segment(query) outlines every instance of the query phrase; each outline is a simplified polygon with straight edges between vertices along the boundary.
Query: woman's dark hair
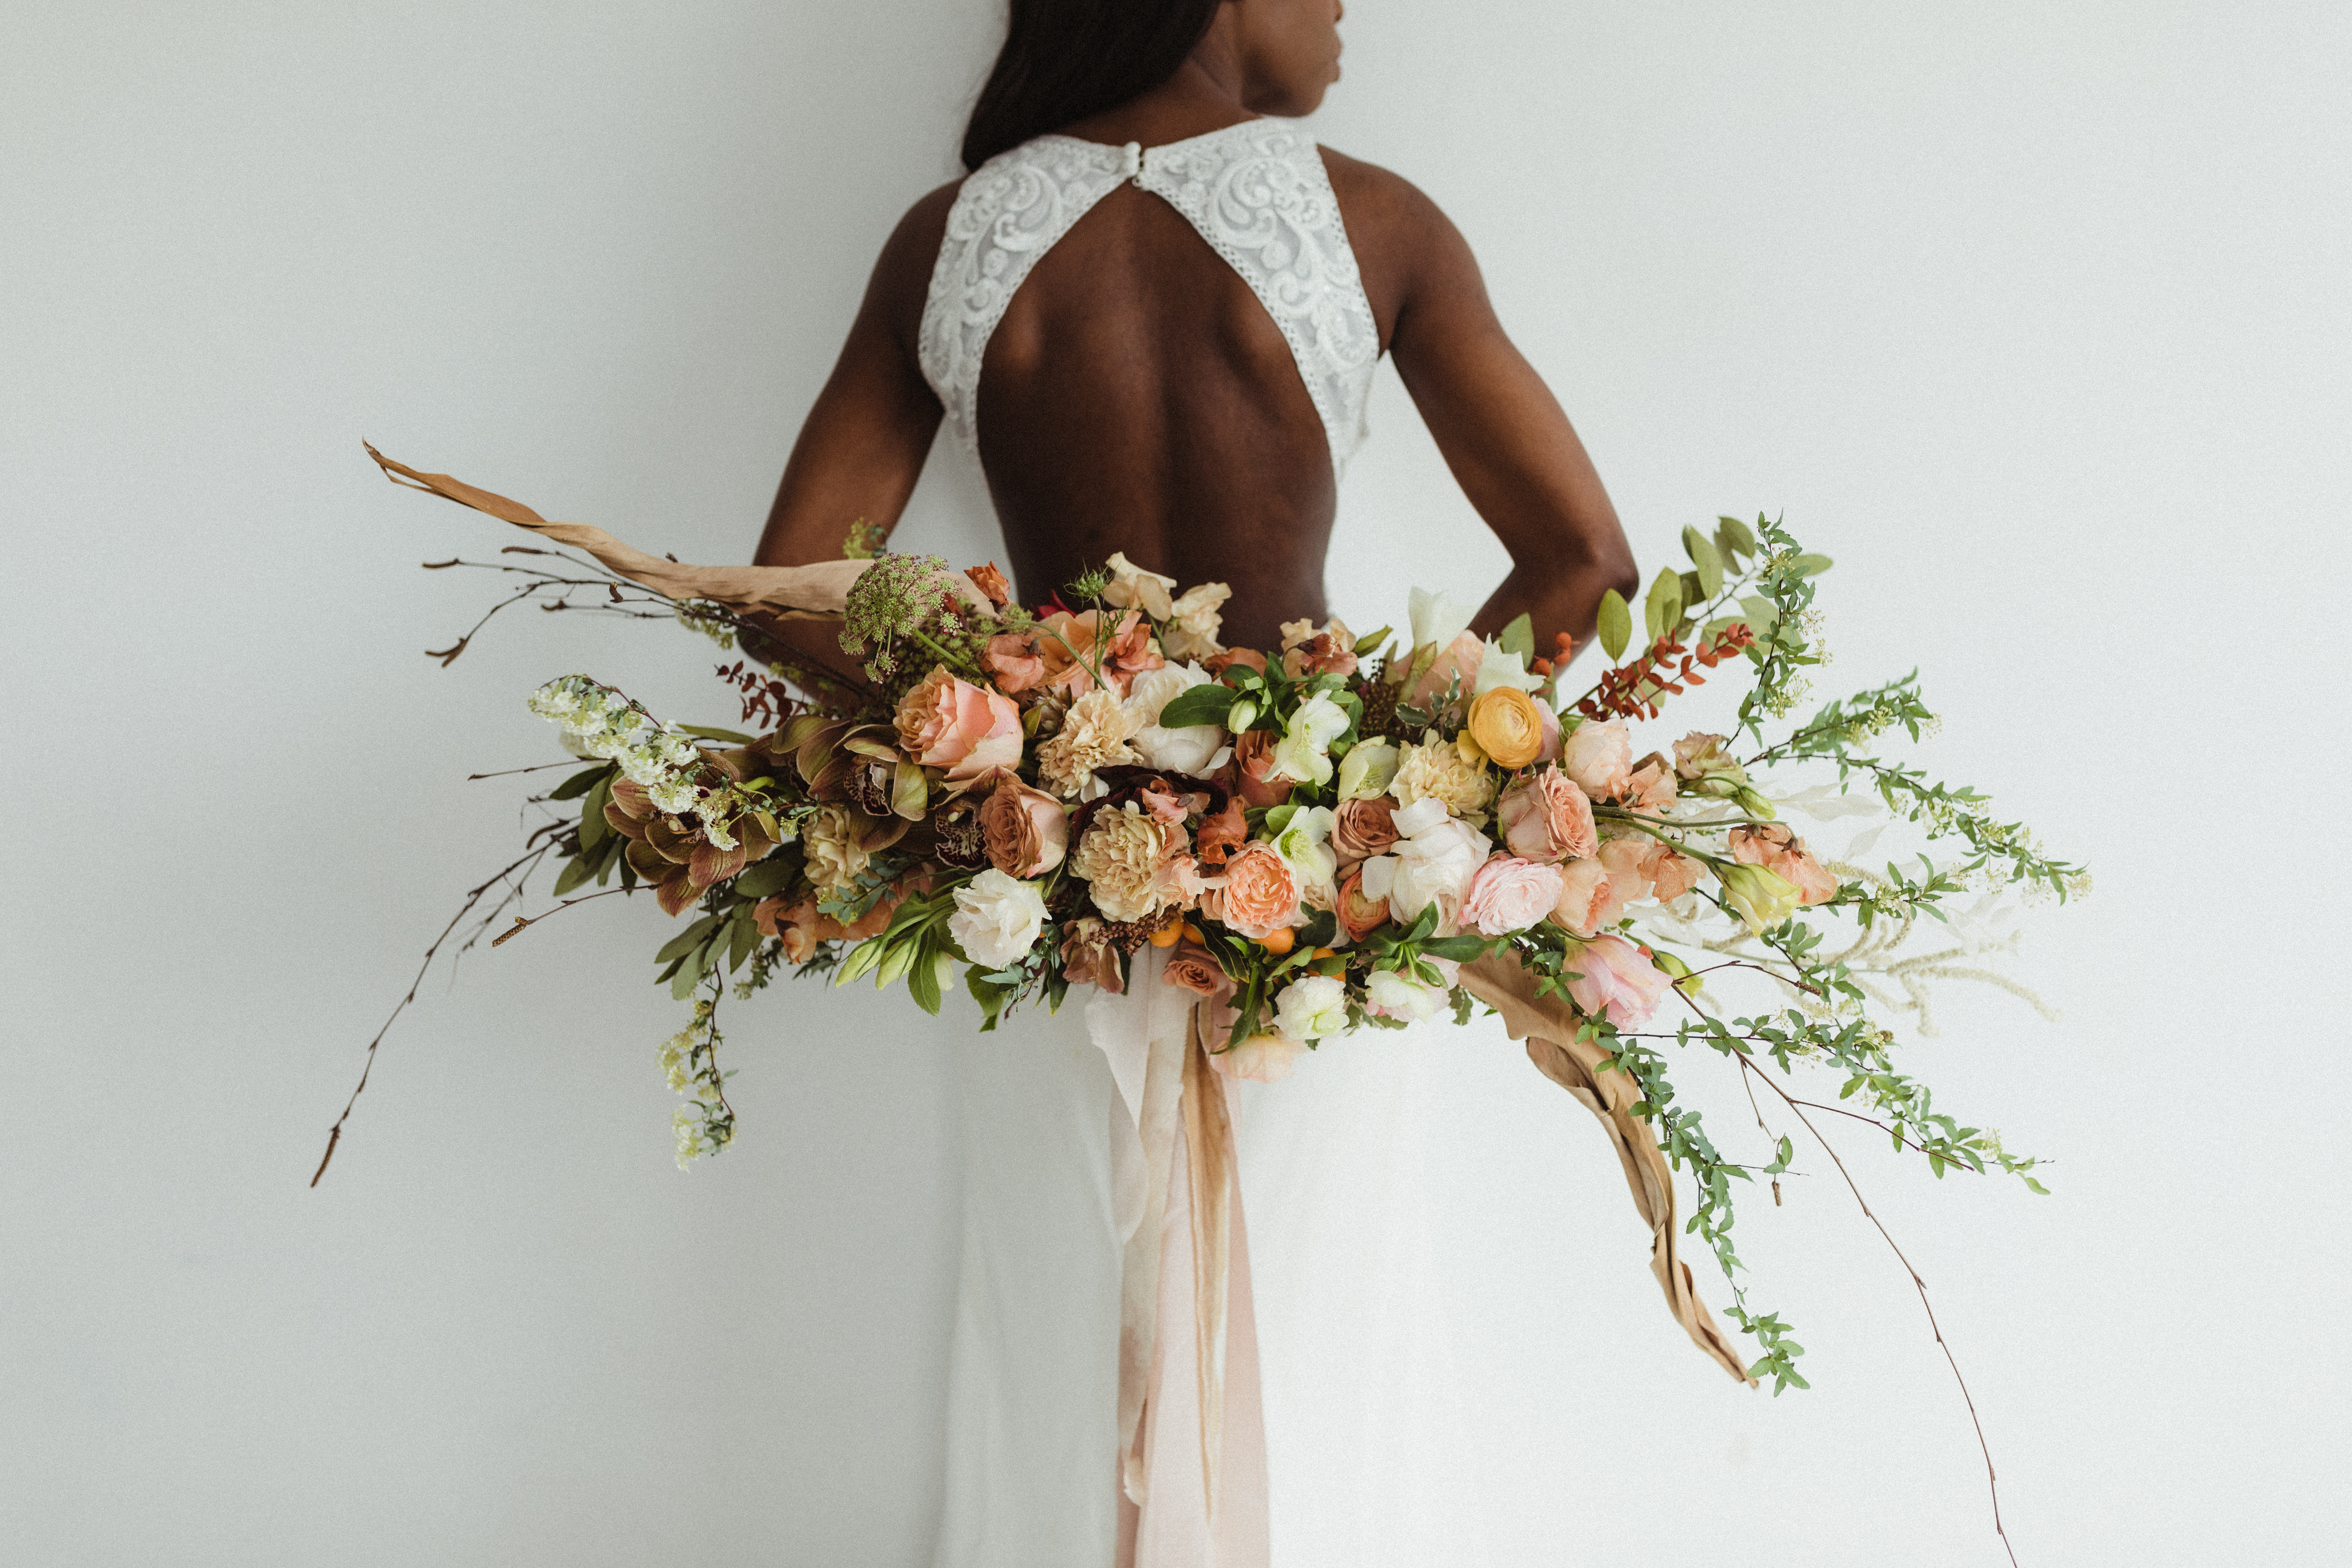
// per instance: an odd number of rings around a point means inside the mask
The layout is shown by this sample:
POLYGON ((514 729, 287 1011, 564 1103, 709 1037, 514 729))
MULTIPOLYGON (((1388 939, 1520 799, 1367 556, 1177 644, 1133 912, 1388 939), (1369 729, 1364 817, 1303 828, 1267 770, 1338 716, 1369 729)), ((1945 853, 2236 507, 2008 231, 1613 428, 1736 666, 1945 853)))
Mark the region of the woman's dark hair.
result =
POLYGON ((1007 39, 975 104, 961 151, 967 170, 1041 133, 1123 104, 1162 84, 1174 75, 1213 22, 1221 0, 1011 0, 1007 39))

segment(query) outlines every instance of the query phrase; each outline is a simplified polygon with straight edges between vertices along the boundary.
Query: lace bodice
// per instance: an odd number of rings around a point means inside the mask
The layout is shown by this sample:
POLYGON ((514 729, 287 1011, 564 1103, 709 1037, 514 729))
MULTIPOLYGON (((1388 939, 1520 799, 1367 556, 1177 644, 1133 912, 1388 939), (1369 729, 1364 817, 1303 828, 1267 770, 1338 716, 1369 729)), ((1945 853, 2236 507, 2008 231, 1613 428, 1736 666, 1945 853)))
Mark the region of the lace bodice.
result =
POLYGON ((1118 147, 1057 135, 1044 135, 992 159, 969 176, 953 205, 927 299, 919 343, 920 365, 960 441, 976 456, 979 383, 987 343, 1018 287, 1040 258, 1110 191, 1128 179, 1170 202, 1238 272, 1268 310, 1286 340, 1327 434, 1336 477, 1366 437, 1365 408, 1379 353, 1377 328, 1319 150, 1308 134, 1281 121, 1256 120, 1153 149, 1118 147))

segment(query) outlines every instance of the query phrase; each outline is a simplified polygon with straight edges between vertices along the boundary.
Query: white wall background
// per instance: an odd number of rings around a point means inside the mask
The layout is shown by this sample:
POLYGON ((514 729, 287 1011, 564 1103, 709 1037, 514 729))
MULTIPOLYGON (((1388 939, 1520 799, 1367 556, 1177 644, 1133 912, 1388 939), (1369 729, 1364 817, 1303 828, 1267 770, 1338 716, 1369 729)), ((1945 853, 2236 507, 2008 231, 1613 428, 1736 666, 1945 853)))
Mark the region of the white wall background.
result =
MULTIPOLYGON (((546 756, 520 693, 559 668, 609 670, 672 710, 705 688, 666 635, 563 622, 504 625, 447 672, 417 657, 469 622, 484 589, 414 563, 501 542, 481 520, 384 486, 359 439, 694 560, 740 558, 882 237, 908 201, 947 176, 961 111, 994 42, 982 0, 35 5, 16 3, 0 58, 0 500, 14 588, 0 630, 16 805, 0 816, 0 1543, 25 1564, 917 1563, 939 1476, 919 1422, 941 1373, 950 1242, 940 1060, 970 1023, 893 1035, 857 997, 780 993, 737 1015, 740 1144, 687 1178, 671 1170, 654 1048, 675 1013, 641 975, 645 911, 586 910, 438 981, 396 1034, 328 1183, 302 1187, 370 1033, 472 867, 498 864, 518 791, 462 775, 546 756)), ((2049 1201, 1847 1151, 1932 1286, 2000 1458, 2012 1531, 2029 1564, 2318 1563, 2343 1550, 2348 1264, 2336 1171, 2347 1045, 2338 1016, 2347 658, 2324 609, 2346 568, 2351 11, 2321 0, 1359 4, 1323 139, 1423 182, 1478 245, 1504 313, 1580 422, 1647 560, 1717 510, 1780 510, 1843 563, 1825 597, 1843 685, 1922 664, 1950 723, 1929 751, 2099 870, 2096 896, 2039 926, 2032 969, 2068 1021, 2050 1026, 2001 997, 1960 1000, 1920 1061, 1961 1108, 2058 1161, 2049 1201)), ((1585 1118, 1509 1053, 1466 1050, 1439 1092, 1441 1202, 1503 1563, 1995 1563, 1967 1420, 1900 1272, 1825 1178, 1746 1221, 1760 1295, 1802 1325, 1811 1395, 1745 1395, 1685 1347, 1658 1307, 1615 1168, 1585 1118)), ((1402 579, 1483 593, 1501 567, 1388 376, 1332 571, 1339 602, 1380 608, 1402 579)), ((928 485, 905 541, 988 554, 965 492, 928 485)))

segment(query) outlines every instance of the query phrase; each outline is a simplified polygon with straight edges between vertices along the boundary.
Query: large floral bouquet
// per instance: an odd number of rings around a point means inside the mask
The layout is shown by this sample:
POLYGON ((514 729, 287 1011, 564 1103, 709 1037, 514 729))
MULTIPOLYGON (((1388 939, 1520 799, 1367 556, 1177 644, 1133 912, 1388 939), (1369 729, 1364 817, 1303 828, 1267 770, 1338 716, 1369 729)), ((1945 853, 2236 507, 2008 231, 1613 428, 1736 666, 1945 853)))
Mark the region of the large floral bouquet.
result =
POLYGON ((1713 1248, 1734 1287, 1733 1315, 1760 1350, 1746 1374, 1802 1386, 1786 1323, 1748 1305, 1731 1236, 1735 1184, 1788 1173, 1795 1145, 1769 1126, 1764 1104, 1811 1129, 1808 1108, 1865 1120, 1936 1171, 2030 1173, 2034 1163, 1936 1109, 1929 1088, 1904 1071, 1886 1013, 1924 1010, 1926 979, 1964 973, 2017 988, 1979 963, 1986 904, 2006 889, 2067 896, 2086 883, 1969 790, 1937 784, 1872 745, 1932 721, 1910 676, 1792 717, 1821 651, 1813 596, 1827 563, 1769 519, 1684 533, 1688 567, 1661 571, 1638 607, 1608 595, 1598 636, 1610 662, 1588 688, 1566 689, 1568 641, 1538 650, 1525 619, 1486 639, 1445 597, 1414 591, 1404 629, 1359 634, 1336 620, 1290 623, 1277 649, 1227 648, 1220 640, 1223 584, 1181 586, 1118 555, 1037 607, 1013 604, 1001 573, 870 552, 796 572, 683 568, 482 491, 380 458, 389 473, 550 537, 511 598, 580 612, 677 619, 727 645, 780 616, 830 616, 867 679, 853 686, 812 667, 740 658, 721 666, 741 729, 666 723, 613 687, 579 674, 547 682, 529 700, 584 765, 534 801, 546 812, 520 858, 473 891, 464 910, 488 931, 552 863, 556 909, 511 921, 496 941, 589 899, 638 892, 679 920, 654 954, 655 973, 694 1014, 661 1053, 676 1090, 679 1162, 724 1150, 735 1133, 718 1016, 780 973, 898 984, 932 1014, 961 985, 989 1030, 1024 1005, 1059 1006, 1070 987, 1178 986, 1196 994, 1213 1068, 1239 1079, 1280 1079, 1307 1049, 1345 1049, 1349 1034, 1497 1007, 1550 1074, 1620 1121, 1620 1139, 1690 1173, 1696 1200, 1686 1227, 1713 1248), (1669 1081, 1669 1048, 1699 1047, 1737 1063, 1764 1145, 1760 1159, 1728 1159, 1669 1081), (1922 841, 1916 863, 1873 869, 1818 852, 1784 815, 1874 814, 1922 841), (1748 682, 1721 732, 1651 731, 1668 700, 1727 671, 1748 682), (1923 918, 1958 933, 1934 952, 1905 948, 1923 918), (1799 1073, 1828 1075, 1835 1104, 1801 1099, 1799 1073))

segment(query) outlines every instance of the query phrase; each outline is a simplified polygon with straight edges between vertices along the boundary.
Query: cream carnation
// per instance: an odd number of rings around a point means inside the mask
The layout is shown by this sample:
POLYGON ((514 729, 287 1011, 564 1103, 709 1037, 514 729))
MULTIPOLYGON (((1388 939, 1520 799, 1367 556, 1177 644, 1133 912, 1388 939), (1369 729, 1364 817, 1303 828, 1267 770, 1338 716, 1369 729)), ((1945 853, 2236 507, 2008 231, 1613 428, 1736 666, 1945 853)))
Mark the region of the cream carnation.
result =
POLYGON ((853 882, 865 869, 869 855, 856 841, 853 819, 847 807, 836 805, 822 805, 811 811, 802 823, 802 837, 809 878, 819 890, 828 890, 853 882))
POLYGON ((1070 860, 1071 872, 1088 882, 1095 905, 1108 921, 1137 922, 1160 912, 1162 906, 1159 872, 1167 849, 1167 829, 1134 803, 1097 812, 1070 860))
POLYGON ((1495 784, 1484 763, 1457 742, 1436 740, 1403 748, 1391 792, 1401 805, 1410 806, 1426 798, 1442 802, 1449 813, 1481 826, 1486 822, 1486 810, 1495 798, 1495 784))
POLYGON ((1040 779, 1066 798, 1084 795, 1097 768, 1139 762, 1139 754, 1127 743, 1138 726, 1116 692, 1097 689, 1076 700, 1066 715, 1060 731, 1038 749, 1040 779))

